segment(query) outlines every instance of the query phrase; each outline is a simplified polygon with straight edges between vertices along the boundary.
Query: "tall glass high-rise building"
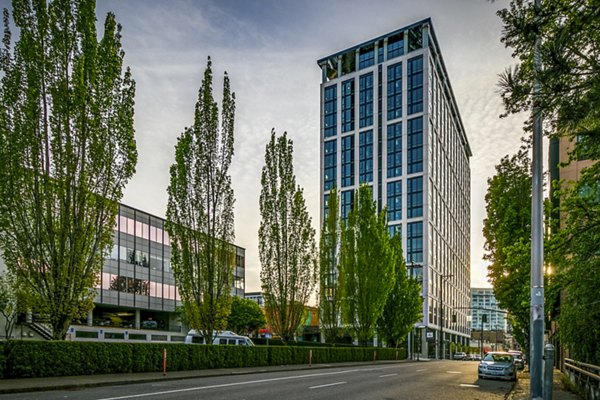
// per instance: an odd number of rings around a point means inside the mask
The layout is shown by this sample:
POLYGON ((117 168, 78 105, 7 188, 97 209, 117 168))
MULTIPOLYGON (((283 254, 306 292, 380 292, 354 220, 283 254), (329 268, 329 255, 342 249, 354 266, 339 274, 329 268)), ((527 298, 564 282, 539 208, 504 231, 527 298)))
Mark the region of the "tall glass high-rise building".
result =
POLYGON ((467 344, 470 336, 469 316, 470 276, 470 148, 431 21, 426 19, 318 60, 322 72, 321 95, 321 222, 327 209, 328 195, 333 186, 340 190, 340 213, 345 219, 353 204, 353 193, 362 182, 371 185, 379 209, 387 209, 390 233, 401 234, 405 258, 411 273, 422 281, 423 319, 415 328, 416 350, 429 357, 448 357, 450 343, 467 344))

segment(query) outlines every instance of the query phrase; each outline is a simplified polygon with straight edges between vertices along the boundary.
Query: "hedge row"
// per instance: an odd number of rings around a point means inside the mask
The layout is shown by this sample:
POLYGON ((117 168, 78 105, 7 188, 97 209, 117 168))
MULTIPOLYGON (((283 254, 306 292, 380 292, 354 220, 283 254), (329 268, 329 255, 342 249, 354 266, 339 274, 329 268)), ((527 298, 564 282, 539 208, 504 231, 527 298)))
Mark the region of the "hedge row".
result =
POLYGON ((49 341, 10 341, 0 345, 0 376, 6 378, 19 378, 82 375, 162 371, 162 359, 163 349, 167 349, 167 371, 173 371, 218 368, 231 368, 309 363, 309 350, 312 350, 312 363, 328 363, 350 361, 372 361, 374 357, 378 360, 393 360, 406 358, 403 350, 376 348, 361 348, 274 346, 214 346, 159 343, 124 343, 49 341))

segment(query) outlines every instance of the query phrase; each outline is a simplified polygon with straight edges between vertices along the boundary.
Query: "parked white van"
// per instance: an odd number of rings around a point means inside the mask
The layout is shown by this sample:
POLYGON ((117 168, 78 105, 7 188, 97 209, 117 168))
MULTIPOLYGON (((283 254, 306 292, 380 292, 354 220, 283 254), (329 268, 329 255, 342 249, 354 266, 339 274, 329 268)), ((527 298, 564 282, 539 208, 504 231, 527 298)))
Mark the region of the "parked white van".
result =
MULTIPOLYGON (((230 331, 218 331, 213 334, 213 340, 212 344, 217 345, 232 345, 251 346, 255 346, 251 339, 245 336, 242 336, 230 331)), ((205 338, 200 333, 195 330, 190 330, 187 335, 185 339, 185 343, 192 344, 206 344, 205 338)))

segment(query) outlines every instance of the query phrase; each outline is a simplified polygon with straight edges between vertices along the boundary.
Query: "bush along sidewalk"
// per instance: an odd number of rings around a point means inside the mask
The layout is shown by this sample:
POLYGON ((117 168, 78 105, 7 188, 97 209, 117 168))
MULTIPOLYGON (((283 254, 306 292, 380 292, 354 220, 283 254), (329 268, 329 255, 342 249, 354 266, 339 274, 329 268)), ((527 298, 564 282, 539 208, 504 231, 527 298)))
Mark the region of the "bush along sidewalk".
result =
POLYGON ((94 342, 44 341, 9 341, 0 345, 0 376, 7 379, 41 377, 105 374, 141 372, 162 372, 163 349, 167 352, 167 371, 193 370, 215 368, 238 368, 242 367, 298 364, 346 362, 355 361, 398 360, 405 358, 404 349, 387 348, 335 347, 283 346, 257 346, 251 347, 241 346, 197 345, 162 343, 116 343, 94 342))

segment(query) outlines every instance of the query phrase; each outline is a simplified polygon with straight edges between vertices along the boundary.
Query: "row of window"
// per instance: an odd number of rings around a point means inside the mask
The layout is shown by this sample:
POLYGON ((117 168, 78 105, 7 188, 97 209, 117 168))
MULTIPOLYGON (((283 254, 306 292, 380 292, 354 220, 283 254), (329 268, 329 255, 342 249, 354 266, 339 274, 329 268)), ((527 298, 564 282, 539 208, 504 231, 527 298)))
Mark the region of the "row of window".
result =
POLYGON ((122 215, 119 215, 116 223, 115 230, 137 237, 159 243, 163 243, 170 246, 170 238, 166 230, 148 224, 122 215))
MULTIPOLYGON (((407 110, 409 116, 423 111, 423 59, 421 55, 407 61, 407 110)), ((402 117, 402 103, 403 99, 402 84, 402 62, 387 67, 387 120, 394 120, 402 117)), ((359 128, 364 128, 373 125, 373 74, 369 73, 359 76, 359 128)), ((354 108, 355 80, 350 79, 341 83, 341 133, 349 132, 355 129, 355 112, 354 108)), ((335 85, 324 88, 324 138, 337 135, 337 89, 335 85)))
POLYGON ((156 254, 150 254, 146 251, 137 249, 130 248, 125 246, 114 245, 108 258, 115 260, 119 260, 127 263, 144 267, 150 267, 153 269, 162 269, 164 263, 164 270, 168 272, 170 269, 170 258, 164 258, 160 255, 156 254))
POLYGON ((120 292, 161 298, 180 301, 180 297, 176 286, 154 281, 123 276, 103 272, 97 288, 107 290, 111 290, 120 292))
MULTIPOLYGON (((412 174, 423 171, 423 139, 422 116, 407 121, 407 173, 412 174)), ((402 122, 392 124, 387 127, 387 178, 401 177, 402 173, 402 122)), ((360 182, 373 182, 373 135, 371 130, 359 133, 359 176, 360 182)), ((355 150, 354 134, 344 136, 341 140, 341 187, 353 186, 355 182, 354 176, 355 150)), ((324 142, 324 191, 329 190, 336 185, 337 159, 337 140, 333 139, 324 142)))

